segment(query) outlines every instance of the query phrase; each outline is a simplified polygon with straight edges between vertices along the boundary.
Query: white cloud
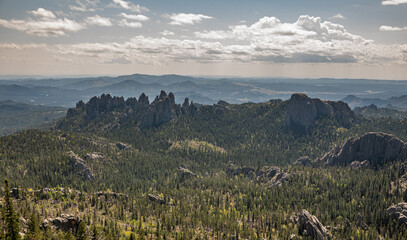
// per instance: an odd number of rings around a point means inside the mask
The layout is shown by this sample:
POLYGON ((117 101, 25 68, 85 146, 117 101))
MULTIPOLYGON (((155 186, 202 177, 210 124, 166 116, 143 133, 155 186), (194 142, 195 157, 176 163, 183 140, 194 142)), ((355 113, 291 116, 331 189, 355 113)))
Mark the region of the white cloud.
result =
POLYGON ((331 19, 345 19, 345 17, 340 13, 339 13, 335 15, 330 18, 331 19))
POLYGON ((69 8, 74 11, 88 12, 92 12, 96 10, 95 8, 96 6, 99 2, 99 0, 75 0, 76 4, 77 5, 69 5, 69 8))
POLYGON ((120 16, 127 19, 131 20, 140 21, 148 21, 149 19, 150 18, 144 15, 138 14, 140 15, 132 15, 124 13, 121 13, 120 16))
POLYGON ((112 24, 109 18, 102 17, 98 15, 94 15, 96 16, 88 17, 85 19, 85 23, 88 25, 106 26, 112 26, 112 24))
POLYGON ((385 0, 387 1, 382 1, 382 5, 395 5, 406 4, 407 2, 407 0, 385 0))
POLYGON ((77 23, 77 22, 66 18, 62 19, 57 19, 53 13, 47 10, 42 10, 38 9, 37 11, 32 11, 31 13, 41 18, 34 20, 33 19, 21 20, 12 19, 10 20, 0 19, 0 26, 25 32, 29 34, 42 37, 57 36, 63 36, 67 34, 67 32, 76 32, 86 27, 81 24, 77 23))
POLYGON ((137 4, 136 5, 128 1, 120 0, 113 0, 113 4, 110 5, 110 6, 118 8, 122 8, 130 11, 137 12, 144 12, 149 11, 149 9, 145 7, 141 6, 137 4))
POLYGON ((51 19, 57 18, 56 17, 51 11, 43 9, 44 8, 38 8, 37 10, 29 11, 29 13, 37 17, 51 19))
MULTIPOLYGON (((285 23, 274 17, 265 17, 250 25, 243 24, 232 26, 224 30, 196 32, 195 36, 201 39, 172 39, 165 37, 155 37, 137 36, 123 42, 94 42, 75 44, 65 44, 47 45, 44 49, 58 57, 69 58, 75 58, 94 63, 113 63, 117 64, 124 63, 162 64, 178 62, 209 63, 325 63, 340 63, 377 64, 385 65, 406 64, 407 58, 407 45, 400 45, 396 44, 390 45, 377 44, 372 41, 350 33, 341 25, 322 20, 318 17, 300 16, 297 21, 290 23, 285 23)), ((141 27, 141 22, 132 23, 123 18, 123 26, 134 24, 134 27, 141 27)), ((3 44, 3 48, 16 49, 21 48, 21 45, 3 44)), ((165 30, 160 35, 171 36, 171 31, 165 30)))
POLYGON ((173 25, 184 25, 189 24, 191 25, 196 23, 200 23, 202 20, 207 19, 213 19, 213 17, 201 14, 193 14, 180 13, 176 14, 173 14, 169 16, 170 21, 171 20, 170 24, 173 25))
POLYGON ((167 30, 165 30, 160 33, 160 34, 164 36, 173 36, 174 34, 174 32, 167 30))
POLYGON ((142 23, 138 22, 130 22, 126 19, 122 19, 119 23, 119 26, 124 27, 139 28, 141 28, 142 27, 142 23))
POLYGON ((381 26, 380 29, 382 31, 400 31, 407 30, 407 27, 401 27, 385 26, 381 26))

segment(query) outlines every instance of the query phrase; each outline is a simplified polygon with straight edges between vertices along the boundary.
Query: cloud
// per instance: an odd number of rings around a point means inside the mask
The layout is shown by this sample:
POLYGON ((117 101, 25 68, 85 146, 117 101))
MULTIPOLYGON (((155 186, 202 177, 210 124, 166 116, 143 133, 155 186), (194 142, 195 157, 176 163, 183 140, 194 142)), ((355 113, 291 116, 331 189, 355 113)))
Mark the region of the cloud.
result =
POLYGON ((126 19, 122 19, 119 23, 119 26, 124 27, 139 28, 141 28, 142 27, 142 23, 138 22, 130 22, 126 19))
POLYGON ((99 2, 99 0, 75 0, 76 4, 77 5, 69 5, 69 8, 74 11, 88 12, 92 12, 96 10, 95 8, 96 6, 99 2))
POLYGON ((98 15, 94 15, 96 16, 88 17, 85 19, 85 23, 88 25, 106 26, 112 26, 112 24, 109 18, 105 18, 98 15))
POLYGON ((175 25, 185 25, 189 24, 191 25, 196 23, 200 23, 202 20, 207 19, 213 19, 213 17, 204 15, 202 14, 192 14, 180 13, 176 13, 178 14, 173 14, 169 16, 169 19, 172 21, 168 24, 175 25))
POLYGON ((380 31, 400 31, 407 30, 407 27, 401 27, 385 26, 380 26, 380 31))
POLYGON ((385 0, 387 1, 382 1, 382 5, 395 5, 406 4, 407 2, 407 0, 385 0))
POLYGON ((113 0, 113 3, 110 5, 109 6, 118 8, 122 8, 130 11, 137 12, 144 12, 149 11, 149 9, 145 7, 138 5, 138 4, 136 5, 128 1, 120 0, 113 0))
MULTIPOLYGON (((304 15, 299 17, 297 21, 290 23, 285 23, 274 17, 264 17, 250 25, 244 24, 231 26, 224 30, 204 31, 195 33, 195 37, 178 39, 165 37, 171 36, 171 32, 167 30, 162 32, 160 37, 136 36, 122 42, 93 42, 73 44, 60 44, 48 45, 44 48, 56 56, 67 58, 79 58, 84 61, 104 64, 108 63, 123 64, 131 63, 138 64, 154 64, 158 65, 177 62, 212 63, 348 63, 389 65, 406 64, 407 56, 407 45, 394 44, 390 45, 377 44, 360 36, 350 33, 341 25, 321 20, 321 18, 304 15)), ((132 23, 123 18, 123 25, 133 24, 137 27, 141 27, 141 22, 132 23)), ((3 44, 4 48, 18 49, 21 45, 3 44)))
POLYGON ((29 13, 37 17, 49 19, 53 19, 57 17, 51 12, 51 11, 43 9, 44 8, 38 8, 37 10, 29 11, 29 13))
POLYGON ((174 34, 174 32, 167 30, 165 30, 160 33, 160 34, 164 36, 173 36, 174 34))
POLYGON ((335 15, 330 18, 331 19, 345 19, 345 17, 341 14, 339 13, 335 15))
POLYGON ((85 26, 72 20, 65 18, 61 19, 57 19, 54 14, 50 11, 40 8, 35 11, 31 11, 30 13, 39 19, 32 19, 20 20, 12 19, 10 20, 0 19, 0 26, 25 32, 29 34, 41 37, 58 36, 63 36, 67 34, 67 32, 76 32, 85 28, 85 26))
POLYGON ((138 14, 140 15, 132 15, 124 13, 122 13, 118 16, 120 16, 127 19, 131 20, 140 21, 138 22, 143 21, 148 21, 149 19, 150 18, 144 15, 138 14))

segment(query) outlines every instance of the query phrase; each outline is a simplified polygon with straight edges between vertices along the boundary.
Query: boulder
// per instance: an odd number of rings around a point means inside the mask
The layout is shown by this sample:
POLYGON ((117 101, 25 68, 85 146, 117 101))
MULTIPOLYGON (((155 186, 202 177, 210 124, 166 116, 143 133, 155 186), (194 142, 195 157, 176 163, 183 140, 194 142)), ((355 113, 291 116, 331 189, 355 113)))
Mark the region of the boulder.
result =
POLYGON ((298 226, 299 234, 299 235, 303 236, 308 237, 312 239, 324 240, 329 238, 329 233, 325 226, 313 215, 311 214, 306 210, 302 210, 301 212, 295 214, 291 217, 291 221, 298 226))
POLYGON ((41 228, 47 228, 52 227, 58 230, 61 230, 66 232, 70 231, 72 232, 76 232, 78 228, 81 221, 82 220, 78 217, 73 215, 61 214, 61 216, 53 218, 48 218, 44 220, 41 224, 41 228))
POLYGON ((87 166, 86 162, 72 151, 70 151, 69 150, 68 155, 71 159, 72 163, 77 171, 79 175, 81 175, 85 180, 89 180, 94 179, 94 176, 90 169, 87 166))
POLYGON ((119 149, 120 150, 129 150, 130 148, 125 144, 121 142, 117 142, 116 145, 119 149))
POLYGON ((354 161, 349 164, 349 168, 353 170, 364 169, 370 168, 369 167, 370 165, 368 161, 366 160, 365 160, 361 162, 359 161, 354 161))
POLYGON ((94 153, 87 153, 84 158, 84 159, 89 160, 87 159, 92 160, 104 160, 105 158, 104 154, 102 153, 96 152, 92 152, 94 153))
POLYGON ((310 98, 306 95, 301 93, 294 93, 291 97, 287 102, 286 112, 283 118, 282 124, 285 129, 300 130, 306 130, 313 125, 318 118, 327 117, 335 119, 340 124, 345 127, 349 127, 356 123, 360 121, 360 117, 354 114, 347 104, 341 101, 336 102, 334 101, 323 101, 319 99, 315 98, 310 98))
POLYGON ((151 194, 149 194, 147 195, 149 200, 152 202, 161 204, 165 204, 166 203, 164 199, 159 196, 151 194))
POLYGON ((402 223, 407 224, 407 202, 402 202, 392 206, 387 209, 387 213, 393 218, 397 220, 398 222, 402 223))
POLYGON ((325 163, 325 166, 335 166, 333 165, 346 166, 355 161, 368 161, 370 166, 375 167, 381 166, 390 161, 405 160, 407 159, 407 146, 403 141, 392 135, 384 133, 374 132, 363 134, 361 137, 348 139, 343 145, 338 145, 322 157, 321 161, 325 163))
POLYGON ((308 156, 303 156, 299 158, 294 162, 294 165, 305 166, 311 166, 312 164, 312 162, 308 156))

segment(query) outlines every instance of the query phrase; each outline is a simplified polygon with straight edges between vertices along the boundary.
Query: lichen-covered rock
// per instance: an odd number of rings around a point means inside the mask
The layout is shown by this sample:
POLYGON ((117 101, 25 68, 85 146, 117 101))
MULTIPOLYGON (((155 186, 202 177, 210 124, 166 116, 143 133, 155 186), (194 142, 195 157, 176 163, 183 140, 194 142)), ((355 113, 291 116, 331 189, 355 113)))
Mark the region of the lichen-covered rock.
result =
POLYGON ((334 165, 345 166, 355 161, 362 161, 367 160, 370 166, 376 167, 381 166, 390 161, 403 160, 407 160, 407 146, 403 141, 392 135, 384 133, 374 132, 363 134, 361 137, 348 139, 345 144, 336 146, 336 147, 322 157, 321 161, 325 163, 326 166, 332 166, 334 165))
POLYGON ((76 232, 78 228, 81 221, 82 220, 78 217, 73 215, 61 214, 61 216, 53 218, 48 218, 43 221, 41 225, 41 228, 45 228, 52 227, 58 229, 56 230, 61 230, 66 232, 70 231, 72 232, 76 232))
POLYGON ((401 223, 407 224, 407 204, 406 202, 402 202, 392 206, 387 209, 387 213, 393 218, 400 222, 401 223))
POLYGON ((312 163, 311 159, 307 156, 303 156, 299 158, 294 162, 294 165, 305 166, 311 166, 312 164, 312 163))
POLYGON ((319 99, 313 98, 309 98, 306 94, 297 93, 292 95, 290 99, 287 101, 287 105, 286 112, 284 116, 282 124, 285 129, 307 129, 314 124, 315 120, 322 117, 330 117, 338 121, 341 125, 345 127, 349 127, 356 123, 360 121, 360 117, 354 114, 347 104, 341 101, 336 102, 334 101, 323 101, 319 99))
POLYGON ((94 179, 94 176, 90 169, 88 167, 85 161, 77 155, 72 151, 70 151, 67 153, 70 158, 71 158, 72 163, 77 171, 79 175, 80 175, 84 178, 82 179, 89 180, 94 179))
POLYGON ((305 236, 311 238, 309 239, 313 239, 324 240, 329 238, 329 233, 325 226, 313 215, 311 214, 306 210, 302 210, 301 212, 294 214, 291 218, 292 222, 298 226, 299 233, 301 236, 305 236))

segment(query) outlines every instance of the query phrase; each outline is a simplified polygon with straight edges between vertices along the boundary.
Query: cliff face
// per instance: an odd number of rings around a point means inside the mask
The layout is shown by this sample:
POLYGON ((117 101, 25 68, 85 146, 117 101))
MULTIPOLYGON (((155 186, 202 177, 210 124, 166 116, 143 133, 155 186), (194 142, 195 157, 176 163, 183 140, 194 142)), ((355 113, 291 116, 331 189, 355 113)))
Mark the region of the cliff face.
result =
POLYGON ((342 145, 338 145, 325 155, 321 160, 327 166, 339 165, 340 166, 345 166, 355 161, 363 162, 363 161, 367 160, 370 166, 380 166, 390 161, 402 160, 400 161, 407 160, 407 144, 393 135, 382 133, 373 132, 365 134, 358 138, 352 138, 346 141, 346 143, 342 145))
POLYGON ((330 117, 338 121, 341 125, 345 127, 349 127, 356 123, 360 121, 360 117, 356 116, 346 103, 339 101, 338 102, 332 101, 323 101, 319 99, 309 98, 306 94, 296 93, 291 96, 291 98, 287 101, 287 105, 286 112, 284 116, 282 124, 285 129, 302 128, 306 130, 319 118, 326 117, 330 117))
POLYGON ((190 104, 188 99, 185 99, 184 103, 181 105, 175 103, 175 97, 173 93, 167 95, 165 91, 161 91, 160 95, 156 97, 154 101, 150 103, 148 98, 144 93, 138 98, 129 98, 125 101, 123 97, 112 97, 108 94, 104 94, 99 97, 92 97, 88 103, 81 101, 77 103, 75 108, 69 109, 66 116, 66 119, 60 122, 57 127, 62 127, 70 122, 74 118, 80 118, 85 122, 96 121, 106 121, 108 118, 110 122, 106 125, 113 126, 119 126, 121 122, 129 120, 139 124, 141 130, 142 129, 153 127, 157 127, 174 119, 182 115, 194 115, 197 109, 193 104, 190 104))

